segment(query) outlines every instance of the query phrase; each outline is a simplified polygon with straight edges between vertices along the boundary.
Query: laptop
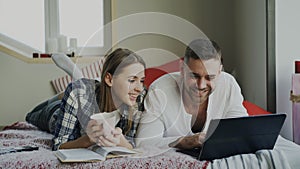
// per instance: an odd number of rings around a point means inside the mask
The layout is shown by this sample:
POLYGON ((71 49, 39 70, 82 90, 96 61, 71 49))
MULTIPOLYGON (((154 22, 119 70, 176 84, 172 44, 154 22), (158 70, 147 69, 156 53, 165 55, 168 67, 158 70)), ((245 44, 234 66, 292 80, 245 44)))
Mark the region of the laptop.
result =
POLYGON ((270 114, 268 115, 262 115, 252 116, 233 118, 221 119, 217 119, 211 120, 207 131, 206 138, 203 144, 202 148, 198 148, 186 150, 176 150, 182 153, 188 154, 200 160, 211 160, 218 159, 238 154, 254 153, 258 150, 265 149, 273 149, 278 136, 285 120, 286 116, 285 114, 270 114))

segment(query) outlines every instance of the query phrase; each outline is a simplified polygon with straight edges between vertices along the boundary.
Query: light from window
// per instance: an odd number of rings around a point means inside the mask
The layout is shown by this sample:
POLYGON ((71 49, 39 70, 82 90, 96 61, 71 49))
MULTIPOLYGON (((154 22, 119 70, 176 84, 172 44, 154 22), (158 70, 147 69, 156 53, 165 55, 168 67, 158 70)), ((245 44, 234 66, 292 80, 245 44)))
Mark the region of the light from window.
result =
POLYGON ((65 46, 70 46, 69 41, 72 37, 72 42, 77 42, 77 51, 82 56, 98 56, 104 54, 107 46, 109 47, 111 35, 110 29, 102 30, 105 22, 104 19, 104 14, 107 22, 109 22, 110 16, 110 1, 96 0, 91 0, 87 1, 81 0, 76 1, 72 0, 0 0, 0 44, 12 50, 14 50, 26 56, 31 57, 33 52, 38 52, 42 53, 47 52, 65 52, 65 50, 60 50, 62 49, 60 44, 64 44, 62 48, 66 50, 65 46), (65 42, 65 37, 67 37, 66 44, 57 42, 65 42))
POLYGON ((98 30, 102 28, 104 23, 103 0, 88 0, 90 1, 82 0, 76 0, 78 1, 70 0, 59 0, 60 29, 60 33, 70 38, 77 38, 77 45, 83 47, 103 47, 104 44, 103 31, 97 32, 98 30), (96 36, 91 36, 94 35, 96 36))
POLYGON ((18 40, 20 42, 40 51, 45 51, 45 38, 44 5, 44 1, 40 0, 25 0, 27 1, 19 0, 0 0, 0 32, 6 36, 10 37, 10 38, 18 40))

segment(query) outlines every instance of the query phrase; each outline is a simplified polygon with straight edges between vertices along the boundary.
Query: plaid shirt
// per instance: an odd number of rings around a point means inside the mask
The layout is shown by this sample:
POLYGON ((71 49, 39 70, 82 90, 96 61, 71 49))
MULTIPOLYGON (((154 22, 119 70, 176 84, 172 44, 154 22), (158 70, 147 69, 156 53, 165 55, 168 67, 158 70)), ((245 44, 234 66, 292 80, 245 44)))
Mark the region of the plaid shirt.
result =
POLYGON ((135 147, 135 143, 134 139, 136 134, 137 128, 139 124, 142 112, 140 111, 138 111, 137 106, 135 108, 133 114, 132 120, 132 124, 130 129, 127 128, 130 127, 128 123, 129 115, 130 115, 129 113, 128 106, 121 106, 121 107, 118 111, 120 115, 120 119, 117 125, 116 126, 122 129, 123 133, 125 137, 130 143, 133 147, 135 147), (128 131, 128 132, 125 131, 129 130, 128 131), (127 133, 124 133, 125 132, 127 133))
MULTIPOLYGON (((65 92, 60 109, 62 111, 58 115, 57 119, 56 124, 53 141, 53 150, 57 150, 61 144, 73 140, 75 140, 85 134, 86 134, 84 130, 86 127, 91 115, 100 112, 96 99, 95 89, 96 89, 95 84, 100 82, 94 80, 86 79, 80 79, 69 84, 65 92)), ((136 110, 133 116, 132 125, 128 132, 125 135, 124 130, 128 128, 128 119, 129 117, 128 108, 121 106, 120 110, 116 110, 120 113, 120 119, 116 126, 122 129, 125 136, 131 144, 135 147, 134 139, 136 132, 140 119, 141 112, 136 110)))

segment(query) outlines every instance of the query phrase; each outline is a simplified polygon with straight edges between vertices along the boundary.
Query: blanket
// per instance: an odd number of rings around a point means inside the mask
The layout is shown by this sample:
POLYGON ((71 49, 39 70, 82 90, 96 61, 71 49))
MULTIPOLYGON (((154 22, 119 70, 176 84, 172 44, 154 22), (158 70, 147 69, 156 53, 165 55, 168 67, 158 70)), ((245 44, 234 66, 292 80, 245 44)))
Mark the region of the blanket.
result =
POLYGON ((19 168, 141 168, 139 169, 148 168, 178 168, 217 169, 237 168, 242 169, 259 168, 263 168, 273 169, 277 168, 282 169, 290 169, 285 156, 279 150, 262 150, 258 151, 254 154, 247 154, 237 155, 226 158, 213 160, 212 162, 204 161, 200 161, 187 155, 176 152, 174 149, 170 149, 163 151, 150 147, 144 147, 142 155, 135 157, 129 157, 108 159, 105 161, 85 163, 61 163, 55 156, 51 150, 52 144, 52 139, 53 135, 39 130, 34 126, 25 122, 18 122, 4 128, 4 130, 0 132, 0 147, 15 147, 28 145, 40 147, 37 151, 20 152, 4 154, 0 155, 0 169, 19 168))
POLYGON ((170 150, 157 154, 150 151, 147 156, 147 152, 144 152, 144 156, 139 158, 135 157, 129 158, 131 157, 108 159, 105 161, 85 163, 61 163, 55 156, 51 150, 52 144, 52 135, 48 133, 39 130, 35 127, 25 122, 19 122, 5 128, 5 130, 0 132, 0 147, 11 147, 28 145, 33 146, 38 146, 39 150, 35 151, 21 152, 12 153, 0 155, 0 169, 19 168, 88 168, 141 168, 197 168, 205 168, 209 162, 203 161, 199 161, 189 156, 170 150))
POLYGON ((226 169, 234 168, 239 169, 277 169, 275 168, 282 169, 290 169, 290 167, 285 157, 280 150, 261 150, 259 151, 258 151, 254 154, 245 154, 237 155, 226 158, 213 160, 213 162, 208 165, 207 169, 219 168, 226 169))

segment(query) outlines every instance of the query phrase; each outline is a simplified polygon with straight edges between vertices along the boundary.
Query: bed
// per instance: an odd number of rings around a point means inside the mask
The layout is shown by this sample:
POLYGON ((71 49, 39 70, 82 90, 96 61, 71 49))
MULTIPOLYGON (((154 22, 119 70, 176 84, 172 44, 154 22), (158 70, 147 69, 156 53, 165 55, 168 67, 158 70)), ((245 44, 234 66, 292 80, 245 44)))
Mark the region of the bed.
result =
POLYGON ((152 155, 155 153, 145 155, 145 157, 137 158, 119 158, 109 159, 105 161, 96 162, 78 163, 61 163, 55 156, 51 149, 52 145, 52 135, 45 132, 39 130, 34 126, 25 122, 17 122, 9 126, 6 126, 3 131, 0 132, 0 146, 5 147, 14 147, 28 145, 34 146, 38 146, 40 150, 34 151, 28 151, 4 154, 0 155, 0 168, 6 169, 11 168, 204 168, 209 163, 205 161, 199 161, 187 155, 182 154, 171 150, 158 155, 152 155))
POLYGON ((115 158, 104 161, 96 162, 74 163, 61 163, 56 157, 51 149, 52 145, 52 135, 46 132, 40 130, 36 127, 26 122, 17 122, 4 128, 3 131, 0 131, 0 147, 15 147, 28 145, 39 147, 39 150, 10 153, 0 155, 0 168, 6 169, 11 168, 142 168, 197 168, 201 169, 218 168, 222 169, 225 168, 255 168, 260 166, 262 168, 274 168, 272 166, 284 166, 279 168, 289 169, 289 166, 285 157, 279 152, 269 150, 265 150, 258 152, 255 154, 245 154, 217 160, 213 160, 213 162, 205 161, 200 161, 190 156, 177 152, 173 149, 165 150, 166 151, 156 150, 154 147, 144 148, 143 153, 137 157, 115 158))
MULTIPOLYGON (((52 135, 42 131, 27 122, 21 121, 5 127, 0 133, 0 147, 14 147, 27 145, 39 147, 39 150, 10 153, 0 155, 0 169, 15 168, 201 168, 241 168, 254 168, 261 167, 272 168, 271 165, 282 166, 278 168, 289 168, 287 161, 280 152, 272 152, 267 150, 259 152, 257 154, 234 156, 228 158, 212 161, 214 162, 204 161, 200 161, 187 155, 176 152, 173 148, 162 152, 153 148, 146 148, 143 150, 143 154, 138 157, 115 158, 104 161, 97 162, 75 163, 61 163, 56 157, 51 149, 52 145, 52 135)), ((179 60, 177 60, 155 68, 150 68, 146 69, 146 76, 152 78, 147 78, 146 82, 146 86, 150 85, 156 78, 168 72, 172 72, 177 70, 176 67, 178 68, 179 60)), ((242 102, 250 115, 263 114, 267 114, 270 113, 252 103, 247 101, 242 102)), ((51 82, 54 84, 59 84, 59 80, 64 80, 64 78, 59 78, 51 82)), ((57 89, 62 87, 56 87, 57 89)))

